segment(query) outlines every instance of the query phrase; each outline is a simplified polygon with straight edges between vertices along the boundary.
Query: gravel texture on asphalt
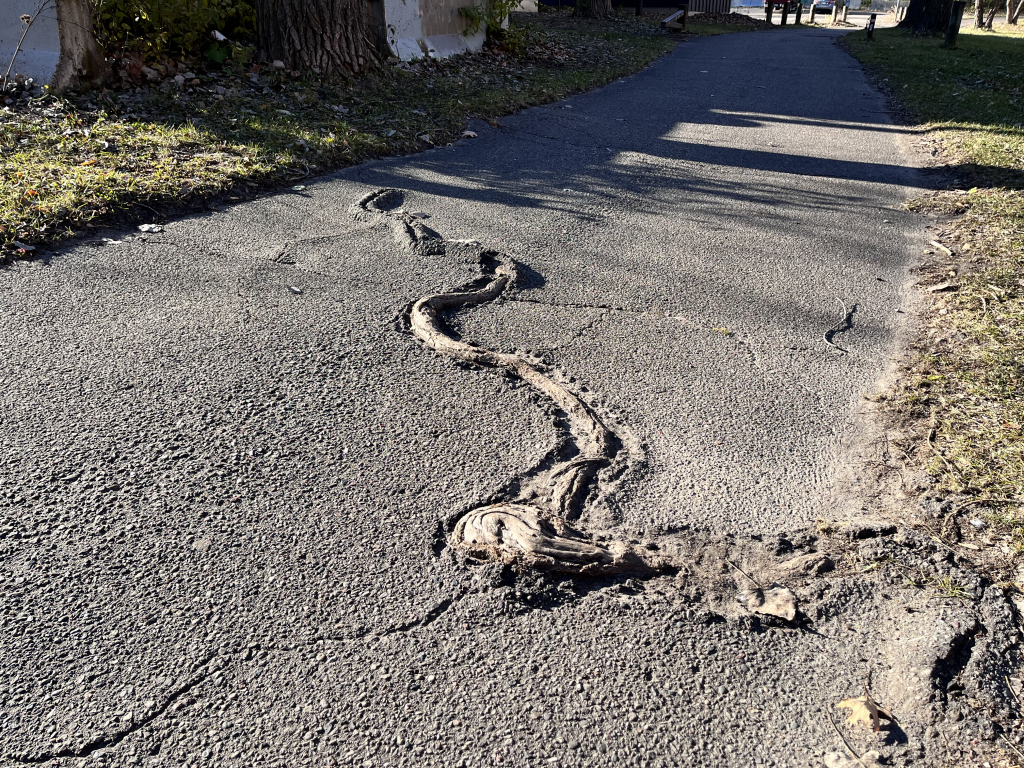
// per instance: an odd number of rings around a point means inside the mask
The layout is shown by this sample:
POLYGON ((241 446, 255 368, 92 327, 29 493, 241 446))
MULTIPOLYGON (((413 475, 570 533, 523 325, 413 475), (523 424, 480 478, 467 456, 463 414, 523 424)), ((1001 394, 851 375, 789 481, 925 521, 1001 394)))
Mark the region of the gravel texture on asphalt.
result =
POLYGON ((923 225, 893 207, 919 184, 878 96, 827 31, 733 34, 691 41, 630 80, 549 107, 527 111, 450 148, 356 168, 293 192, 167 224, 161 233, 111 232, 0 275, 0 765, 291 766, 528 766, 811 765, 842 746, 826 715, 841 698, 860 696, 865 680, 900 723, 877 736, 839 725, 859 752, 877 748, 894 764, 937 765, 950 754, 968 761, 1009 705, 999 682, 1018 642, 1013 606, 927 541, 908 535, 870 539, 849 551, 802 528, 845 507, 838 484, 858 405, 897 352, 907 270, 923 225), (501 301, 461 311, 449 322, 464 338, 499 349, 539 354, 641 444, 644 457, 596 522, 641 541, 674 536, 694 553, 694 568, 647 579, 564 580, 460 561, 446 546, 445 523, 486 499, 553 450, 560 432, 550 408, 520 382, 435 355, 402 331, 401 312, 414 298, 464 285, 479 274, 476 262, 419 255, 397 248, 387 225, 352 220, 348 206, 377 187, 393 187, 447 239, 474 238, 515 257, 526 279, 501 301), (726 558, 766 581, 789 557, 834 549, 835 571, 790 576, 804 615, 799 627, 745 614, 719 585, 735 576, 726 558), (958 581, 974 600, 935 600, 882 578, 890 562, 958 581))

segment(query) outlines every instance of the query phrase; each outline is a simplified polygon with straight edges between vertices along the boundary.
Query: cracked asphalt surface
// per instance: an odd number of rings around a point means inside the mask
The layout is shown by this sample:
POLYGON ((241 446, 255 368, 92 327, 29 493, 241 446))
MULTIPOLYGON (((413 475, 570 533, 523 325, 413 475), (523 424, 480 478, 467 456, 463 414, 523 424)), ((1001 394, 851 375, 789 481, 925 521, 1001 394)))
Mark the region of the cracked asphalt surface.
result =
MULTIPOLYGON (((402 308, 418 296, 459 286, 477 275, 477 265, 402 253, 385 227, 353 221, 347 207, 372 188, 393 186, 444 238, 474 238, 517 259, 528 277, 507 299, 458 313, 452 327, 479 344, 540 354, 603 411, 617 415, 646 455, 600 522, 632 537, 687 532, 776 558, 814 551, 815 536, 777 535, 841 513, 849 503, 839 482, 861 398, 885 372, 898 348, 910 257, 924 232, 920 221, 892 208, 921 185, 879 96, 826 30, 736 34, 690 41, 639 74, 592 93, 521 114, 452 147, 358 167, 292 192, 170 223, 160 234, 121 233, 0 272, 0 586, 0 765, 808 766, 840 744, 823 713, 841 698, 858 695, 870 671, 902 723, 883 739, 847 732, 859 748, 878 747, 896 764, 932 764, 928 732, 947 715, 938 699, 899 687, 926 668, 947 677, 981 623, 855 573, 802 582, 801 602, 814 631, 753 621, 740 610, 713 609, 696 580, 672 573, 653 578, 562 581, 458 562, 445 547, 445 523, 534 465, 559 439, 552 416, 522 383, 431 354, 400 329, 402 308), (921 654, 908 673, 890 650, 914 601, 947 645, 921 654)), ((943 731, 949 741, 974 722, 961 715, 943 731)))

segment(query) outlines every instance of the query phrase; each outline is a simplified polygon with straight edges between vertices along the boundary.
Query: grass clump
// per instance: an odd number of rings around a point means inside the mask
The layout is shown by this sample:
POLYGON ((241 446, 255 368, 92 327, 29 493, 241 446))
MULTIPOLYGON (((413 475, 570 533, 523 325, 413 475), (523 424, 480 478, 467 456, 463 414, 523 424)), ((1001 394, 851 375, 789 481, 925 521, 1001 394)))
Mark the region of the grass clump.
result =
POLYGON ((919 354, 888 401, 891 413, 916 421, 925 437, 920 459, 946 492, 964 494, 990 510, 989 519, 1024 543, 1024 193, 1024 72, 1018 64, 1024 59, 1024 28, 1001 26, 992 31, 961 31, 956 51, 943 50, 940 39, 907 37, 901 30, 877 30, 874 44, 856 32, 847 37, 847 48, 869 66, 913 116, 937 163, 952 172, 953 187, 910 201, 909 208, 937 216, 940 222, 932 231, 938 246, 930 247, 921 270, 924 285, 940 289, 929 294, 919 354))

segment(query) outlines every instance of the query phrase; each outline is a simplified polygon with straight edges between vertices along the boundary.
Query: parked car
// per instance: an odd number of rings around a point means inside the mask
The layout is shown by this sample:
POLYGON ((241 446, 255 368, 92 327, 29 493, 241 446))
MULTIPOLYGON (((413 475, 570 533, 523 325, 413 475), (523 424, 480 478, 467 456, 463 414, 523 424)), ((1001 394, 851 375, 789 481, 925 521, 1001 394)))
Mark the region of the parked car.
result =
MULTIPOLYGON (((797 8, 800 3, 800 0, 773 0, 773 12, 777 11, 781 12, 784 7, 791 13, 795 13, 797 8)), ((769 0, 763 0, 762 8, 768 9, 767 8, 769 0)))
POLYGON ((830 13, 833 11, 835 4, 835 0, 812 0, 816 12, 825 12, 830 13))

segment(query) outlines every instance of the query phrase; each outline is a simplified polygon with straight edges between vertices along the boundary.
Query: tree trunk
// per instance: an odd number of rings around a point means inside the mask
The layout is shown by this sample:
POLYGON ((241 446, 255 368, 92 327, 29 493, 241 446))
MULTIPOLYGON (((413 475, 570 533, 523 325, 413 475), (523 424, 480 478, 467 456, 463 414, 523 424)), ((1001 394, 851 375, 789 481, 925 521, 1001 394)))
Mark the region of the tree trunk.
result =
POLYGON ((984 23, 984 17, 982 4, 982 0, 975 0, 974 19, 974 28, 979 29, 983 27, 984 23))
POLYGON ((1013 10, 1011 14, 1013 0, 1007 0, 1007 23, 1009 24, 1016 25, 1019 17, 1024 7, 1024 0, 1020 0, 1017 5, 1015 10, 1013 10))
POLYGON ((263 53, 268 60, 281 60, 288 69, 302 71, 311 70, 318 74, 356 75, 369 69, 378 58, 372 41, 378 36, 371 30, 371 9, 367 0, 257 0, 256 7, 259 42, 263 53))
POLYGON ((573 16, 588 18, 603 18, 613 15, 614 11, 613 7, 612 0, 577 0, 573 16))
POLYGON ((911 0, 903 20, 897 27, 907 30, 916 35, 939 35, 944 34, 949 22, 953 0, 911 0))
POLYGON ((987 17, 985 21, 985 28, 990 30, 993 29, 994 18, 996 14, 998 6, 994 4, 990 9, 988 13, 987 17))
POLYGON ((110 67, 100 50, 94 34, 89 0, 56 0, 56 6, 60 52, 57 66, 51 84, 58 93, 68 90, 102 85, 110 76, 110 67))

